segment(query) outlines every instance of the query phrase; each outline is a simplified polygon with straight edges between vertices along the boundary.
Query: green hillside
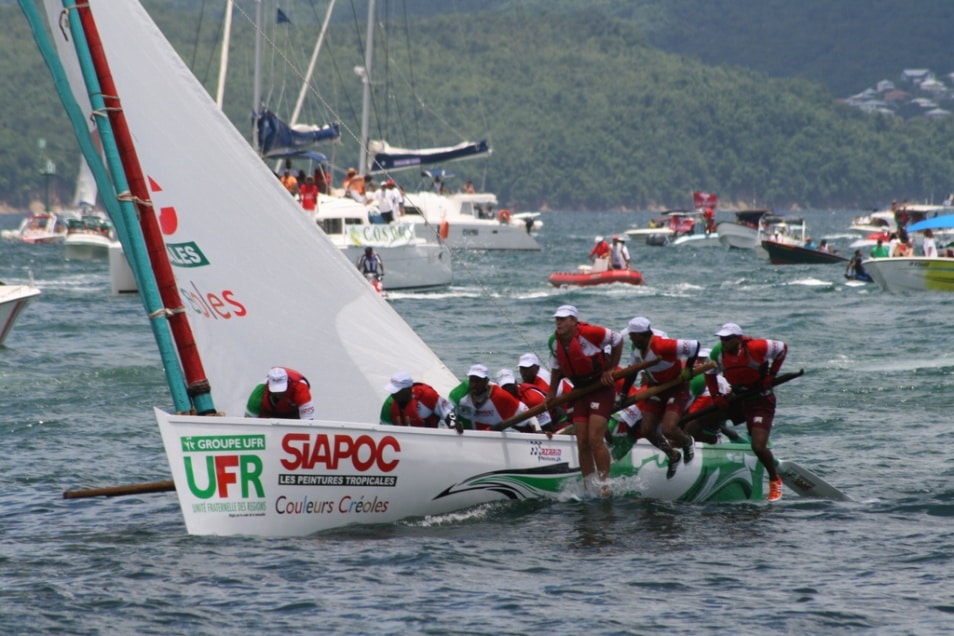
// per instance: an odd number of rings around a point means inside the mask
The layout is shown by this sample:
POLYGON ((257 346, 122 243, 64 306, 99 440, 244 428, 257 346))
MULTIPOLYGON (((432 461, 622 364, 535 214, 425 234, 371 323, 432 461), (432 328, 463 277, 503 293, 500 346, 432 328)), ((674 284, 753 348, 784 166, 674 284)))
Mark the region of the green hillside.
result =
MULTIPOLYGON (((527 2, 451 2, 457 12, 432 15, 447 3, 413 2, 422 18, 388 7, 391 28, 376 34, 374 133, 399 146, 449 145, 464 139, 488 138, 495 151, 490 159, 448 165, 458 175, 494 190, 508 207, 520 209, 637 209, 687 206, 692 189, 718 192, 722 201, 781 207, 873 207, 894 198, 938 201, 954 188, 954 121, 895 120, 864 114, 835 103, 832 97, 851 93, 907 66, 931 66, 928 42, 891 57, 872 49, 843 54, 848 45, 832 41, 829 56, 819 43, 826 31, 811 19, 826 5, 852 4, 809 0, 789 9, 772 0, 758 3, 776 16, 772 21, 757 11, 744 15, 732 8, 749 2, 564 0, 527 2), (759 23, 768 37, 786 25, 802 33, 803 48, 755 43, 759 23), (840 60, 856 83, 841 90, 831 84, 840 60), (736 34, 727 33, 729 19, 737 19, 736 34), (919 57, 903 64, 901 54, 919 57), (700 17, 686 25, 685 14, 700 17)), ((0 130, 0 200, 20 208, 43 195, 38 138, 47 139, 46 154, 57 162, 56 193, 62 200, 70 197, 79 154, 46 72, 17 7, 0 6, 0 18, 7 27, 1 35, 0 99, 9 114, 0 130)), ((342 143, 325 149, 339 168, 356 164, 361 88, 352 68, 362 64, 363 15, 346 5, 337 15, 319 60, 318 89, 309 97, 302 121, 342 121, 342 143)), ((292 25, 269 25, 271 45, 266 52, 266 103, 281 116, 290 113, 326 4, 310 3, 291 11, 292 25)), ((155 0, 146 5, 200 79, 214 92, 222 9, 202 2, 203 13, 155 0)), ((233 33, 226 112, 241 130, 251 129, 251 28, 237 15, 233 33)), ((855 19, 861 32, 867 19, 881 20, 886 11, 903 20, 896 3, 871 0, 855 19)), ((927 10, 941 3, 914 3, 938 23, 950 18, 927 10)), ((413 173, 395 175, 409 185, 417 183, 413 173)), ((934 41, 934 55, 942 56, 944 42, 934 41)), ((839 21, 829 15, 831 32, 839 21)), ((841 22, 852 24, 846 9, 841 22)))

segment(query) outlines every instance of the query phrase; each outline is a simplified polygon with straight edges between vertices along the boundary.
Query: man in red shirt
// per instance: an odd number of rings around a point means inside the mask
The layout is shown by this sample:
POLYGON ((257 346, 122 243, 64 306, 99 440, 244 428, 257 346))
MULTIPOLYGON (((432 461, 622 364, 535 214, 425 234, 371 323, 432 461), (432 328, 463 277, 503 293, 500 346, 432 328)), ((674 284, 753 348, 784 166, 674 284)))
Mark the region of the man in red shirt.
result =
POLYGON ((741 327, 734 323, 726 323, 714 334, 720 338, 720 342, 712 348, 709 358, 717 363, 717 367, 706 372, 706 384, 715 404, 725 411, 734 424, 746 422, 752 449, 763 465, 769 477, 769 501, 775 501, 782 498, 782 482, 776 470, 774 456, 767 446, 776 408, 776 399, 772 389, 777 374, 787 355, 787 344, 778 340, 756 339, 744 336, 741 327), (730 402, 719 390, 717 376, 720 372, 732 387, 732 393, 747 395, 730 402))
POLYGON ((611 457, 604 441, 604 433, 614 406, 616 394, 613 370, 618 366, 622 351, 622 338, 619 333, 601 326, 579 322, 577 308, 571 305, 563 305, 554 313, 555 331, 550 341, 551 355, 551 382, 547 396, 548 402, 555 399, 560 381, 565 377, 570 379, 576 389, 599 384, 597 389, 569 403, 578 449, 580 465, 585 486, 593 481, 594 471, 600 483, 600 495, 607 498, 612 494, 608 482, 611 457))
POLYGON ((274 367, 269 370, 265 383, 256 386, 248 399, 246 409, 246 417, 314 420, 315 408, 310 391, 310 383, 302 374, 290 368, 274 367))

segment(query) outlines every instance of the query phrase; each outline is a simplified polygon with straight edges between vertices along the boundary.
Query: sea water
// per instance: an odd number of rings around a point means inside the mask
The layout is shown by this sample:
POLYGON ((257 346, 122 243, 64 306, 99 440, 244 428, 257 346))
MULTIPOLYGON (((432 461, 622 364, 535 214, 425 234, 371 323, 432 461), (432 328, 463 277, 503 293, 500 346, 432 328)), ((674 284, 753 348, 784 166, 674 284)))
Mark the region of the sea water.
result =
MULTIPOLYGON (((525 350, 544 356, 555 307, 572 302, 585 320, 619 329, 639 314, 674 337, 697 338, 710 347, 722 322, 737 322, 752 336, 782 339, 791 347, 783 372, 805 368, 804 376, 781 387, 773 443, 777 457, 800 463, 853 497, 853 503, 802 499, 788 489, 782 502, 702 505, 627 499, 497 504, 438 517, 290 539, 187 536, 174 492, 105 499, 62 500, 63 490, 164 480, 170 477, 151 407, 172 408, 156 349, 138 297, 111 297, 105 261, 66 261, 61 247, 0 243, 0 281, 22 283, 32 277, 44 293, 24 312, 0 353, 0 476, 0 634, 247 634, 252 633, 429 634, 723 634, 933 634, 948 633, 953 619, 954 454, 948 446, 953 408, 952 294, 886 294, 873 285, 846 286, 843 265, 773 266, 750 251, 657 247, 629 241, 633 265, 643 273, 647 285, 556 290, 545 281, 550 273, 584 264, 595 235, 611 235, 648 222, 651 213, 544 213, 539 253, 456 252, 454 285, 429 293, 392 293, 390 302, 459 376, 473 363, 512 368, 525 350)), ((811 211, 804 214, 815 241, 826 238, 847 254, 852 211, 811 211)), ((0 217, 0 227, 16 227, 20 216, 0 217)))

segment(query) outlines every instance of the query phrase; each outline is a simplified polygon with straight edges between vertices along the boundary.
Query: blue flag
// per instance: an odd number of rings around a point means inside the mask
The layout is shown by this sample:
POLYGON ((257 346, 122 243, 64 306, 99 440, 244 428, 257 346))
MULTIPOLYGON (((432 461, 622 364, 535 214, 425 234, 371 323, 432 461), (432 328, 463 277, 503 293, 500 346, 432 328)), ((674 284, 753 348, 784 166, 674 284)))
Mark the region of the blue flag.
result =
POLYGON ((291 21, 285 12, 279 8, 277 8, 276 23, 279 24, 286 23, 291 24, 291 21))

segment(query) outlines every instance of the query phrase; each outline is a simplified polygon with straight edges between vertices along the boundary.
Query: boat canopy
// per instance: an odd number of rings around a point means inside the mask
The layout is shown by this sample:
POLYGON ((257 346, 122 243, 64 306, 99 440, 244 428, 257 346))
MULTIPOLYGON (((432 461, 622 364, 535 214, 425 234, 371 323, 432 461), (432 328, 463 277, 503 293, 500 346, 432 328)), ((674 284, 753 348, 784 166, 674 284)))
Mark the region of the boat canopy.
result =
POLYGON ((949 229, 954 228, 954 214, 949 214, 930 218, 912 224, 907 227, 907 231, 922 231, 928 229, 949 229))
POLYGON ((455 146, 447 147, 423 149, 409 149, 393 147, 384 141, 373 140, 368 143, 371 156, 371 174, 416 168, 423 166, 460 160, 475 158, 492 152, 486 140, 474 142, 463 142, 455 146))
POLYGON ((318 143, 338 139, 340 135, 338 122, 322 126, 312 125, 301 125, 291 126, 283 122, 273 113, 267 109, 263 109, 258 114, 256 119, 257 123, 258 145, 261 155, 266 158, 282 158, 305 157, 321 162, 326 162, 328 157, 310 148, 318 143))

